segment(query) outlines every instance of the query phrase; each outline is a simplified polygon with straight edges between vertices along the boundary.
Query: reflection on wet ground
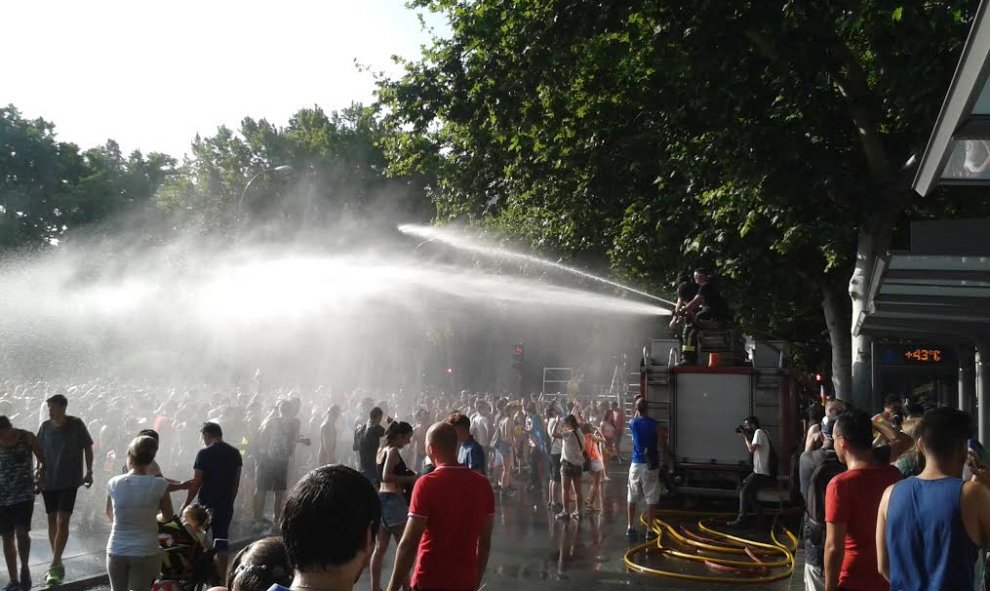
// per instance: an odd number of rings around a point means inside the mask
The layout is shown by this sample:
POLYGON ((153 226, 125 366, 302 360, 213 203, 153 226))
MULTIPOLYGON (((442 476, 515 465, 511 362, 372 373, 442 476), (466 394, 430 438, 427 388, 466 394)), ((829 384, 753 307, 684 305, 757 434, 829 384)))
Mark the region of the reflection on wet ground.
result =
MULTIPOLYGON (((523 490, 498 499, 498 510, 493 548, 486 579, 487 591, 519 591, 549 587, 556 589, 585 589, 588 585, 677 589, 704 589, 712 587, 712 583, 688 581, 629 572, 623 562, 624 553, 633 545, 642 543, 642 538, 632 542, 625 535, 626 521, 625 466, 617 466, 611 471, 611 481, 606 484, 606 499, 602 513, 586 515, 580 522, 555 520, 546 506, 545 493, 523 490)), ((654 551, 638 559, 641 564, 702 575, 715 575, 702 564, 686 564, 681 561, 660 558, 658 552, 654 551)), ((795 581, 794 586, 787 580, 761 585, 742 585, 720 584, 719 589, 774 590, 803 589, 799 572, 790 578, 795 581)))
MULTIPOLYGON (((641 538, 631 542, 626 536, 626 465, 610 468, 611 481, 606 484, 604 507, 602 513, 587 515, 579 521, 557 521, 547 507, 545 491, 520 490, 511 495, 498 495, 496 522, 492 552, 485 580, 485 591, 526 591, 539 589, 584 590, 593 585, 597 588, 688 590, 712 589, 759 591, 795 591, 803 589, 800 561, 795 573, 789 580, 757 585, 712 584, 639 574, 628 571, 622 557, 631 546, 642 542, 641 538)), ((700 575, 716 575, 703 565, 661 558, 656 550, 636 558, 640 564, 700 575)), ((91 555, 93 571, 102 571, 103 554, 101 550, 91 555)), ((355 591, 370 591, 369 575, 365 572, 355 587, 355 591)), ((386 558, 384 571, 387 581, 394 559, 394 542, 386 558)), ((705 506, 694 508, 707 510, 720 507, 709 502, 705 506)), ((766 538, 766 532, 752 534, 753 538, 766 538)), ((697 520, 684 520, 684 524, 692 524, 697 520)), ((730 503, 720 508, 732 508, 730 503)))

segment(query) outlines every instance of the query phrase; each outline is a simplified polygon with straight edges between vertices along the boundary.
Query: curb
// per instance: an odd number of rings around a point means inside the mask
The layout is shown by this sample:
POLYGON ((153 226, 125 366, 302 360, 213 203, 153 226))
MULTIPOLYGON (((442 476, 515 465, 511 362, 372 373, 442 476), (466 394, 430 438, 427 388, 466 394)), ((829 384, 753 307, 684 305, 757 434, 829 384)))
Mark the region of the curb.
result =
MULTIPOLYGON (((56 586, 41 586, 33 588, 42 591, 83 591, 93 587, 109 585, 109 576, 105 572, 100 574, 64 582, 56 586)), ((229 544, 229 552, 231 557, 247 545, 268 536, 260 536, 241 540, 229 544)))

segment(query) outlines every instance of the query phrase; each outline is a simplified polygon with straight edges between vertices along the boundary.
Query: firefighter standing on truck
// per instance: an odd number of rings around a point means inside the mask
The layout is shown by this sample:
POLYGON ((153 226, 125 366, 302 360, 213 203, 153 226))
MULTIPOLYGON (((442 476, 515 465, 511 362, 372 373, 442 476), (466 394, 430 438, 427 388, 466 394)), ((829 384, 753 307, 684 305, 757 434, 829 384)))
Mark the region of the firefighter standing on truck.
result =
POLYGON ((677 301, 669 325, 670 330, 677 335, 681 343, 681 357, 682 363, 686 363, 689 358, 693 358, 696 363, 696 350, 692 341, 688 339, 688 327, 690 320, 682 315, 683 308, 697 296, 698 286, 687 272, 680 272, 677 278, 677 301))
MULTIPOLYGON (((698 360, 698 330, 721 330, 729 323, 730 315, 728 308, 718 288, 706 270, 700 268, 695 270, 693 275, 694 295, 683 307, 679 305, 682 299, 681 286, 678 287, 678 303, 672 321, 683 318, 682 355, 681 365, 696 365, 698 360)), ((690 286, 685 286, 684 295, 690 295, 690 286)))

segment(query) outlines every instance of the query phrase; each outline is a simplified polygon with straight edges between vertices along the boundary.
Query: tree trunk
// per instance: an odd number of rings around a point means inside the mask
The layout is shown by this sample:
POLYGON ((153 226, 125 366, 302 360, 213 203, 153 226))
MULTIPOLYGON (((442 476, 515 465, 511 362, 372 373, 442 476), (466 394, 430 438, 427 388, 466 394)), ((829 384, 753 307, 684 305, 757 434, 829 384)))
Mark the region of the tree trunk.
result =
POLYGON ((825 280, 820 285, 822 297, 822 303, 832 354, 832 381, 836 397, 843 400, 848 400, 852 389, 852 383, 850 343, 849 334, 847 328, 849 324, 849 300, 843 289, 832 282, 825 280))
MULTIPOLYGON (((850 329, 865 310, 866 302, 866 292, 875 263, 879 255, 888 248, 892 227, 890 223, 882 223, 877 225, 865 224, 860 228, 854 269, 849 284, 849 295, 852 306, 850 329)), ((871 360, 871 347, 872 339, 862 334, 857 336, 851 334, 851 398, 854 405, 868 411, 874 408, 876 402, 872 391, 871 360)))

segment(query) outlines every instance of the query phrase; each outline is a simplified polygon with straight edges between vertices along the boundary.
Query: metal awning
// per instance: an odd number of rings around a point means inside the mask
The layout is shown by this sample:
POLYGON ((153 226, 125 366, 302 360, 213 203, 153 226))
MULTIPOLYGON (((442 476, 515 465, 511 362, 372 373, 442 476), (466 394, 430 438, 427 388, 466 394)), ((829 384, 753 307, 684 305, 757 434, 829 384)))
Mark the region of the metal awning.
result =
POLYGON ((923 338, 938 336, 970 341, 986 339, 990 332, 990 257, 974 256, 918 255, 892 253, 880 258, 874 268, 866 294, 864 310, 855 321, 854 333, 923 338))
POLYGON ((920 195, 929 195, 938 184, 990 185, 990 90, 988 83, 990 72, 990 16, 987 9, 988 0, 981 0, 959 63, 921 162, 913 186, 920 195))

